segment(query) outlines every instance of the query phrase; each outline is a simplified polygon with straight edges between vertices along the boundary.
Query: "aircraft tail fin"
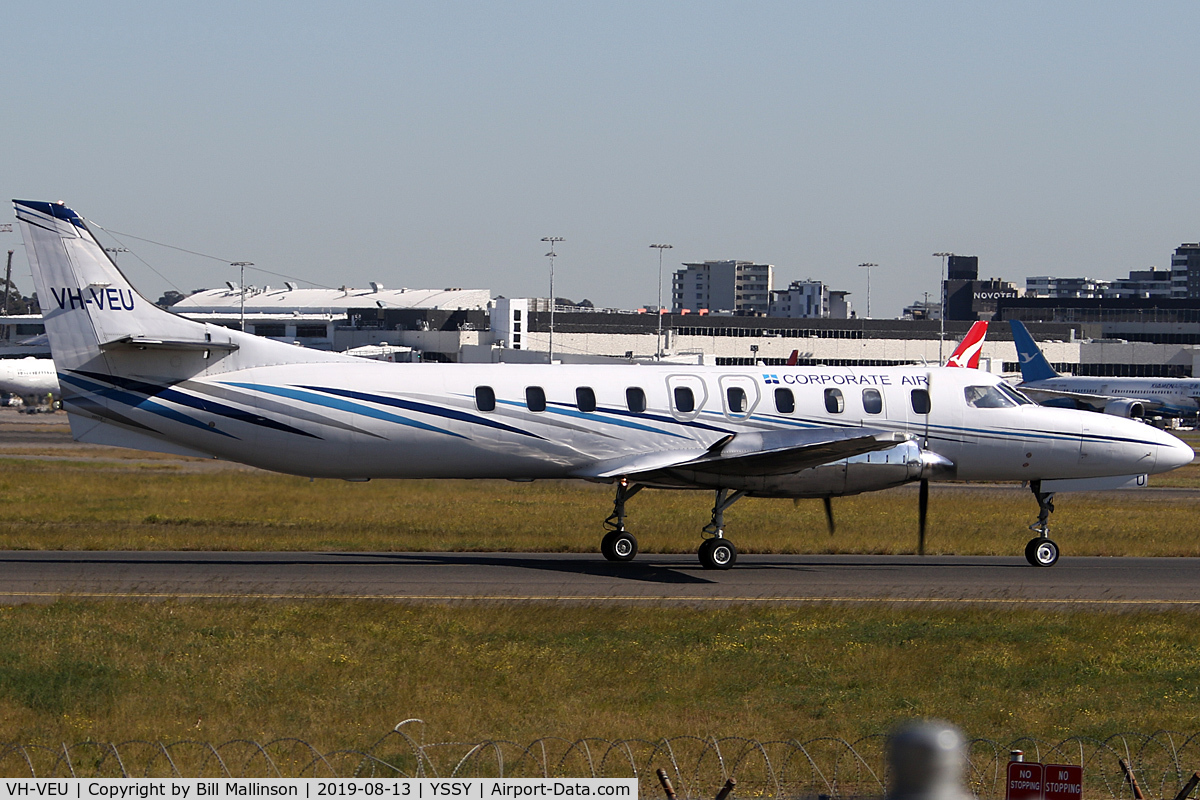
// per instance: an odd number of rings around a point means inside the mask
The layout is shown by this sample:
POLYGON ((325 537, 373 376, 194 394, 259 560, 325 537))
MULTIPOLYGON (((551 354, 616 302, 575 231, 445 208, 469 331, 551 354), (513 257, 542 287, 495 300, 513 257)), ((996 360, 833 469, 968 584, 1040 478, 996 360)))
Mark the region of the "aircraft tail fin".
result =
POLYGON ((1018 320, 1010 320, 1014 340, 1016 347, 1023 382, 1039 381, 1060 376, 1047 360, 1022 322, 1018 320))
POLYGON ((793 350, 789 356, 786 362, 786 366, 796 366, 798 362, 799 354, 799 350, 793 350))
POLYGON ((945 366, 952 367, 978 368, 979 364, 981 351, 986 335, 988 327, 988 321, 975 321, 966 335, 948 359, 945 366))
POLYGON ((136 291, 94 237, 82 217, 61 203, 14 200, 57 371, 61 378, 80 371, 107 376, 155 375, 168 381, 181 380, 205 372, 220 372, 271 363, 322 361, 343 357, 301 348, 214 325, 189 320, 158 307, 136 291))

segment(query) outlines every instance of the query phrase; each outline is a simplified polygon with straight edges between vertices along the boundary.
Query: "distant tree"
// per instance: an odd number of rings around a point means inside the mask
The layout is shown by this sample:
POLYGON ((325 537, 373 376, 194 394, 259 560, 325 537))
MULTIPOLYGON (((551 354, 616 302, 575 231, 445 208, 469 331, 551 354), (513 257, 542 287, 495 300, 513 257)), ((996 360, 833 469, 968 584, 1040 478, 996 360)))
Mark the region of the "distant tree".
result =
POLYGON ((31 303, 36 307, 36 299, 24 298, 13 281, 4 286, 4 279, 0 278, 0 310, 4 309, 5 301, 7 300, 8 313, 14 314, 40 313, 30 309, 31 303))
POLYGON ((590 308, 594 308, 594 304, 590 300, 585 298, 578 303, 576 307, 590 308))
POLYGON ((154 303, 162 308, 169 308, 187 297, 183 293, 175 290, 168 290, 154 303))

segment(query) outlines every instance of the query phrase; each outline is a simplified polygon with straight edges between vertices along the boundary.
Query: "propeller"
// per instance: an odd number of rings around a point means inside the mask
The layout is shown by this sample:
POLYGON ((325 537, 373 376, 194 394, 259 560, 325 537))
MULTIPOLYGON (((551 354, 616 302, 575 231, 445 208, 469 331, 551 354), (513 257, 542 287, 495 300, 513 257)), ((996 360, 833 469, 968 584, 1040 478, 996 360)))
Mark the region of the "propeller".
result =
POLYGON ((925 479, 920 480, 919 501, 919 526, 918 555, 923 556, 925 553, 925 545, 929 492, 929 481, 925 479))
MULTIPOLYGON (((920 481, 919 502, 919 520, 918 555, 924 557, 927 522, 929 491, 929 480, 922 477, 920 481)), ((930 421, 929 417, 932 403, 931 385, 932 381, 932 371, 926 373, 926 391, 928 399, 925 411, 925 435, 922 450, 928 447, 930 421)))
POLYGON ((835 533, 836 528, 833 513, 831 498, 827 496, 823 498, 824 508, 827 522, 828 530, 831 536, 835 533))

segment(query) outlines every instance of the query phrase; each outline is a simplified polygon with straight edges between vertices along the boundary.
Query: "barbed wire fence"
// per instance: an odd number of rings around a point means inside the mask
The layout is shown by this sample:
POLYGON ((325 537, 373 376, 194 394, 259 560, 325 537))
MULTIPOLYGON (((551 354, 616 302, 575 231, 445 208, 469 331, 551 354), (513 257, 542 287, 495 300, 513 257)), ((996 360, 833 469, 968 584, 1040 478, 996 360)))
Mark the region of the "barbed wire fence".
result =
MULTIPOLYGON (((192 739, 168 743, 136 740, 117 743, 86 741, 57 747, 16 743, 0 744, 0 775, 8 777, 364 778, 547 777, 636 777, 643 798, 662 796, 655 770, 662 767, 682 800, 707 800, 730 777, 737 778, 737 797, 846 799, 883 797, 886 789, 885 735, 873 735, 853 741, 832 737, 768 741, 747 738, 682 736, 653 740, 543 737, 525 745, 503 740, 424 743, 420 720, 407 720, 366 748, 324 752, 301 738, 281 738, 266 742, 237 739, 218 744, 192 739)), ((968 741, 968 787, 979 800, 1002 798, 1010 750, 1022 749, 1028 761, 1082 766, 1085 798, 1135 798, 1119 762, 1129 763, 1146 797, 1173 799, 1200 765, 1200 735, 1161 731, 1147 735, 1123 732, 1101 740, 1076 736, 1055 742, 1025 736, 1009 742, 978 738, 968 741)))

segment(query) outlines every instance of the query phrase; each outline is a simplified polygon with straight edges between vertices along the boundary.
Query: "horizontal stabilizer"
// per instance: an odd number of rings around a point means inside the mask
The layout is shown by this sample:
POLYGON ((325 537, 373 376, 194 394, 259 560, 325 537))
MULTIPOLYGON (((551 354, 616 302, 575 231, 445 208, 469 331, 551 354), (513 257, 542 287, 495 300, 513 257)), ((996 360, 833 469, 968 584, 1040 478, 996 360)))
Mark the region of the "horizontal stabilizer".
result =
POLYGON ((239 349, 239 344, 232 342, 217 342, 197 340, 170 340, 128 336, 99 344, 99 348, 103 351, 118 349, 136 349, 143 350, 148 349, 186 351, 202 351, 206 350, 223 351, 234 351, 239 349))

